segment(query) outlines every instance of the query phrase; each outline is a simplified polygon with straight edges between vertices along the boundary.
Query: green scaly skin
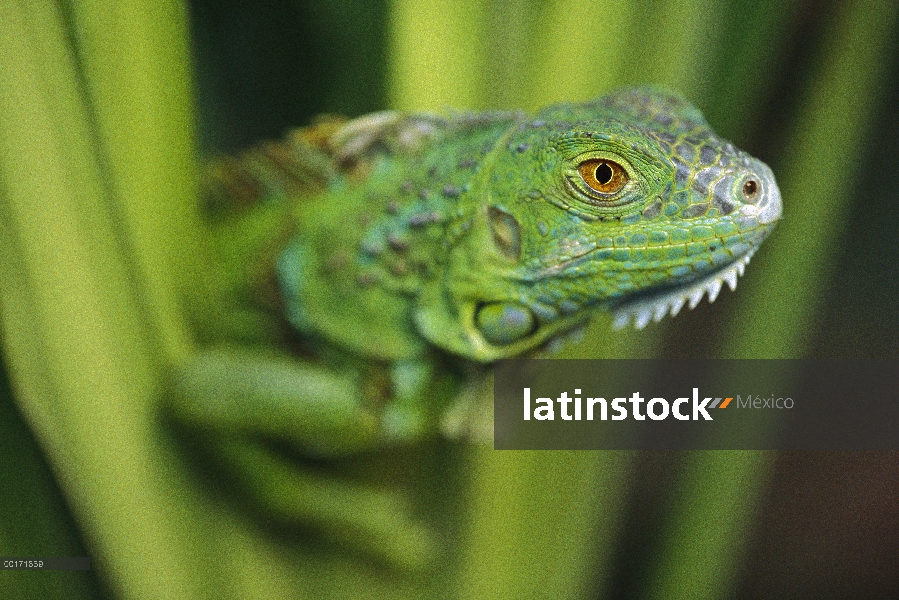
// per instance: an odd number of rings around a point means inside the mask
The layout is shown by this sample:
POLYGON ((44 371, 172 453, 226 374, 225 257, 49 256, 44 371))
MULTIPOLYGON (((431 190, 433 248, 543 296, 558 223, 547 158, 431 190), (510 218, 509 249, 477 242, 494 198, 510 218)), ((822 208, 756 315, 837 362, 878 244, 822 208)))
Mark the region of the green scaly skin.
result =
MULTIPOLYGON (((586 322, 596 310, 613 310, 619 327, 632 320, 639 328, 707 295, 713 300, 724 282, 735 288, 737 276, 781 215, 780 195, 769 168, 715 135, 695 108, 671 93, 637 89, 618 92, 588 103, 554 105, 531 115, 513 112, 437 116, 378 113, 342 124, 328 123, 295 133, 291 141, 263 148, 227 169, 231 184, 249 181, 250 196, 268 198, 243 209, 226 208, 214 229, 221 246, 221 288, 216 295, 225 312, 206 332, 210 347, 178 372, 170 409, 178 421, 197 431, 266 512, 282 521, 315 528, 327 539, 400 568, 423 568, 440 556, 441 546, 425 516, 415 514, 406 493, 322 473, 320 462, 377 453, 450 433, 460 437, 485 428, 470 405, 483 387, 489 362, 534 351, 586 322), (592 187, 579 168, 604 162, 624 170, 624 185, 611 191, 592 187), (317 462, 315 468, 285 458, 258 440, 274 440, 317 462)), ((604 184, 608 171, 595 170, 593 184, 604 184)))

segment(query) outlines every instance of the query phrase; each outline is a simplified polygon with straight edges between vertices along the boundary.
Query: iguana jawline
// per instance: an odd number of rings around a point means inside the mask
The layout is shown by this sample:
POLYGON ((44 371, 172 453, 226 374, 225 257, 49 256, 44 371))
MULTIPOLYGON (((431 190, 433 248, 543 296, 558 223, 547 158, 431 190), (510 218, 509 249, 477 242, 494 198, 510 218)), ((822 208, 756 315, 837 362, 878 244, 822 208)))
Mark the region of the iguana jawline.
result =
POLYGON ((686 303, 691 310, 697 306, 707 291, 710 304, 714 302, 725 282, 732 291, 736 290, 738 276, 742 276, 756 249, 751 249, 747 253, 721 268, 693 281, 671 288, 664 288, 660 290, 652 290, 635 299, 613 308, 613 328, 617 330, 626 327, 632 320, 636 329, 642 329, 651 321, 658 322, 667 315, 676 316, 686 303))

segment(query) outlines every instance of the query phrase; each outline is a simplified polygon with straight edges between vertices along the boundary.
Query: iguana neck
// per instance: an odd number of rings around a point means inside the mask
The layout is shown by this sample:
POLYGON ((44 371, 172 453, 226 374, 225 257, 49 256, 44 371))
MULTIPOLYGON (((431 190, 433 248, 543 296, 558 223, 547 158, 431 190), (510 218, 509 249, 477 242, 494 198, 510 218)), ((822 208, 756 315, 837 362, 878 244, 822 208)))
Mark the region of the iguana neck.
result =
POLYGON ((423 117, 404 117, 376 136, 367 131, 342 143, 352 147, 362 135, 368 136, 360 152, 340 155, 340 170, 321 194, 298 203, 296 212, 297 233, 280 259, 279 277, 290 322, 301 331, 315 333, 359 353, 392 359, 420 351, 424 345, 411 319, 412 304, 425 283, 439 276, 451 241, 463 233, 467 220, 465 212, 474 204, 465 198, 478 190, 472 184, 489 171, 489 157, 521 119, 519 113, 491 113, 457 117, 447 120, 423 117))

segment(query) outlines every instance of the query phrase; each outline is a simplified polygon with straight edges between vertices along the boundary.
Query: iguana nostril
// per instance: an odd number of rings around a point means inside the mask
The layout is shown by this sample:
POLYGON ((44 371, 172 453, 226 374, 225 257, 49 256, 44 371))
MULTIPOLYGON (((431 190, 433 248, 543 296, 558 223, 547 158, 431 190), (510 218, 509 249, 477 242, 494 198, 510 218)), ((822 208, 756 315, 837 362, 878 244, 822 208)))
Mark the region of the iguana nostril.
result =
POLYGON ((749 200, 753 200, 757 196, 758 190, 758 183, 752 179, 748 179, 743 185, 742 191, 744 196, 749 200))
POLYGON ((534 331, 535 321, 533 313, 527 308, 521 305, 504 303, 493 303, 480 306, 476 316, 476 325, 486 340, 492 344, 499 345, 508 345, 524 337, 534 331))

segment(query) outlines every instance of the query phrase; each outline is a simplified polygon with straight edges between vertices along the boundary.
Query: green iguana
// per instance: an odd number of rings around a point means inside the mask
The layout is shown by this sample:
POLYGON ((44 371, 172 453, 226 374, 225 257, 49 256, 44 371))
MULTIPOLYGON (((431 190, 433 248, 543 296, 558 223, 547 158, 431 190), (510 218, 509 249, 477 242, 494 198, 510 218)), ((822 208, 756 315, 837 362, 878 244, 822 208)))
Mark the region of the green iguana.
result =
POLYGON ((347 121, 330 118, 236 158, 217 161, 211 180, 212 230, 220 251, 214 300, 221 309, 204 329, 208 348, 178 372, 170 407, 177 421, 200 433, 238 479, 275 518, 310 527, 326 537, 397 566, 414 567, 431 563, 440 551, 435 534, 397 491, 329 473, 322 464, 477 427, 465 421, 465 405, 487 379, 489 362, 534 351, 584 324, 596 310, 612 310, 618 328, 632 321, 638 327, 698 303, 705 293, 713 302, 724 282, 734 289, 738 276, 781 215, 781 198, 770 168, 715 135, 695 108, 671 93, 637 89, 617 92, 587 103, 554 105, 531 115, 521 112, 460 113, 445 117, 382 112, 347 121), (266 440, 294 448, 298 460, 286 461, 266 440))

